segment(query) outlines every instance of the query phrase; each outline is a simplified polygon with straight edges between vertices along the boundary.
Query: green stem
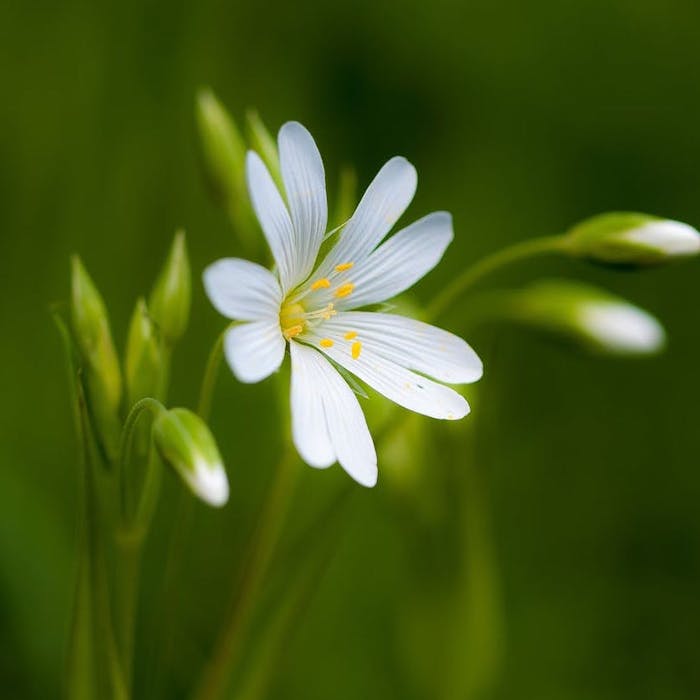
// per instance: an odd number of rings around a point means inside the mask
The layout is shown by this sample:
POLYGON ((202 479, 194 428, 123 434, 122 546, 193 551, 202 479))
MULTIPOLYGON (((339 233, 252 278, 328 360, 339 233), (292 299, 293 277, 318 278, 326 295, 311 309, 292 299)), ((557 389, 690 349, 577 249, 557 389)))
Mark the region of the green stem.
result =
POLYGON ((228 685, 229 676, 237 661, 243 639, 246 633, 253 614, 259 590, 277 546, 293 491, 297 460, 295 452, 290 446, 282 457, 261 513, 256 531, 250 542, 241 582, 232 600, 228 615, 199 685, 193 696, 197 700, 213 700, 223 697, 228 685))
POLYGON ((218 337, 210 352, 204 374, 200 391, 197 412, 200 417, 207 421, 210 414, 212 401, 218 372, 223 356, 223 348, 224 340, 227 328, 218 337))
POLYGON ((149 442, 149 457, 142 487, 131 516, 129 494, 128 471, 134 437, 139 420, 146 412, 156 415, 165 409, 161 403, 153 398, 147 397, 134 404, 126 420, 122 433, 117 476, 120 510, 119 524, 115 535, 117 550, 117 615, 118 642, 126 686, 130 690, 132 677, 134 630, 142 547, 159 492, 161 464, 149 442))
MULTIPOLYGON (((183 488, 178 491, 173 528, 168 548, 163 583, 163 595, 161 599, 161 615, 163 622, 160 639, 154 654, 152 689, 152 695, 158 694, 164 661, 168 658, 173 638, 171 621, 175 619, 175 608, 177 604, 178 588, 176 584, 179 576, 186 541, 186 537, 193 515, 194 500, 183 488)), ((200 389, 197 408, 198 415, 206 421, 209 417, 218 373, 223 357, 223 344, 227 328, 220 333, 211 349, 205 368, 200 389)))
POLYGON ((447 286, 432 302, 427 309, 426 315, 427 319, 432 319, 440 315, 461 295, 488 275, 500 268, 525 259, 557 252, 562 249, 563 236, 557 235, 536 238, 524 241, 499 251, 482 259, 467 269, 447 286))

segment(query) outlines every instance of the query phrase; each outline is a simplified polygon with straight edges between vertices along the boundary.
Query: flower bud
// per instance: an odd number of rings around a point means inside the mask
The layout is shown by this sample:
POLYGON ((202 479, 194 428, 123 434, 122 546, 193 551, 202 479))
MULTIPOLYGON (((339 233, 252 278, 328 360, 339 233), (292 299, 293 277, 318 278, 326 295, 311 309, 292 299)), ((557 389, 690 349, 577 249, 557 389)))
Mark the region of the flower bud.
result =
POLYGON ((255 110, 248 110, 246 116, 247 136, 252 149, 257 152, 267 167, 271 175, 281 192, 284 193, 285 189, 281 174, 281 169, 277 144, 260 117, 255 110))
POLYGON ((163 361, 159 339, 157 330, 150 316, 144 300, 139 298, 133 314, 128 335, 125 360, 125 375, 129 404, 133 405, 138 400, 145 397, 159 397, 161 393, 163 361))
POLYGON ((172 345, 184 334, 189 318, 191 291, 191 276, 184 231, 178 231, 175 236, 169 255, 152 291, 149 302, 150 314, 167 344, 172 345))
POLYGON ((195 495, 211 506, 222 506, 228 501, 229 489, 227 477, 216 443, 206 423, 192 411, 182 408, 174 408, 159 414, 153 425, 153 436, 154 444, 162 459, 176 471, 195 495))
POLYGON ((566 234, 563 241, 565 250, 575 257, 584 257, 598 263, 610 265, 638 267, 658 265, 668 262, 675 258, 685 257, 698 254, 700 250, 700 234, 693 227, 680 222, 637 213, 607 213, 590 218, 578 224, 566 234))
POLYGON ((242 201, 246 200, 245 167, 246 146, 232 118, 210 89, 203 89, 198 93, 196 101, 196 114, 206 175, 215 197, 224 206, 230 210, 235 201, 242 201))
POLYGON ((514 322, 536 327, 578 343, 586 349, 598 353, 616 355, 644 355, 659 352, 665 346, 665 331, 657 320, 645 311, 603 290, 576 282, 552 280, 537 283, 528 288, 514 292, 502 298, 504 305, 504 315, 514 322))
POLYGON ((72 269, 71 292, 71 315, 73 331, 84 365, 89 404, 103 448, 110 459, 115 458, 118 448, 120 426, 119 415, 122 387, 122 382, 118 358, 112 339, 106 307, 101 296, 88 274, 78 256, 73 256, 71 263, 72 269))

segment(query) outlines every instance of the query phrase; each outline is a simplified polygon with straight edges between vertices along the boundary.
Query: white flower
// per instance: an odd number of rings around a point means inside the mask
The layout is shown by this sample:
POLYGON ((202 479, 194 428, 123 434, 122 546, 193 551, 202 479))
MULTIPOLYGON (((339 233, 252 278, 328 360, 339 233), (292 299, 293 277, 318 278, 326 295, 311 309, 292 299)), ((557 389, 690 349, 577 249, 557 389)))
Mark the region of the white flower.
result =
POLYGON ((230 328, 225 337, 225 355, 236 377, 243 382, 258 382, 279 369, 288 343, 291 359, 291 406, 294 444, 304 461, 314 468, 327 468, 336 461, 360 484, 373 487, 378 477, 375 447, 356 396, 334 365, 339 365, 402 407, 436 418, 460 419, 470 411, 465 398, 440 382, 465 383, 479 380, 483 365, 472 349, 459 337, 424 323, 396 315, 354 310, 390 299, 412 286, 438 263, 453 236, 450 214, 442 212, 431 213, 382 242, 412 200, 416 187, 416 170, 406 159, 397 156, 386 163, 370 185, 350 220, 344 226, 335 245, 322 260, 316 260, 328 226, 324 166, 313 138, 301 124, 292 121, 282 127, 277 138, 285 193, 281 194, 260 157, 252 151, 247 154, 246 171, 251 201, 277 265, 274 273, 250 261, 228 258, 213 263, 204 273, 204 286, 213 305, 226 317, 243 323, 230 328))

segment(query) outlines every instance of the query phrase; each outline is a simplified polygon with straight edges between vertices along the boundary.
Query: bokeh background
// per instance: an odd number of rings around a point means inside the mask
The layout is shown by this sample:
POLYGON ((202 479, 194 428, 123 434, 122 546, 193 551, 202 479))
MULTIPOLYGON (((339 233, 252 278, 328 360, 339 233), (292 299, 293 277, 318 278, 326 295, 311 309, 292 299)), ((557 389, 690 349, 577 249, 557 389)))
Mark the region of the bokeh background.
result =
MULTIPOLYGON (((68 254, 78 250, 107 300, 120 347, 136 296, 148 291, 176 227, 186 226, 195 276, 213 259, 240 251, 232 229, 203 188, 193 110, 196 88, 210 84, 237 119, 255 106, 272 129, 294 117, 309 127, 323 152, 331 189, 341 164, 355 164, 363 187, 388 156, 405 154, 419 169, 419 188, 408 219, 442 208, 453 211, 457 238, 442 265, 415 292, 423 302, 478 256, 534 235, 558 232, 583 217, 610 209, 642 210, 700 225, 700 52, 700 5, 690 0, 536 0, 324 3, 312 0, 296 2, 8 0, 0 4, 0 395, 0 695, 6 699, 58 698, 75 571, 77 470, 62 349, 47 308, 68 295, 68 254)), ((586 357, 519 329, 480 329, 469 336, 488 364, 472 416, 457 429, 433 425, 425 462, 381 473, 377 489, 353 493, 334 529, 334 557, 275 659, 269 697, 343 700, 396 698, 689 699, 700 695, 697 655, 700 624, 700 476, 698 472, 699 261, 637 274, 619 274, 557 259, 519 266, 490 280, 490 285, 515 285, 543 274, 582 278, 605 286, 658 314, 671 335, 667 353, 655 359, 628 361, 586 357)), ((229 467, 233 499, 222 513, 196 506, 186 531, 186 566, 164 606, 161 575, 180 488, 170 477, 146 556, 136 679, 141 697, 157 697, 144 670, 158 658, 157 690, 163 697, 182 698, 204 661, 240 563, 240 553, 283 441, 274 382, 244 388, 223 372, 212 422, 229 467)), ((191 328, 175 359, 173 402, 192 406, 208 350, 222 324, 196 283, 191 328)), ((299 528, 347 479, 338 467, 323 473, 303 470, 290 528, 299 528)), ((287 561, 273 571, 275 587, 282 592, 294 566, 287 561)), ((461 333, 459 308, 445 324, 461 333)))

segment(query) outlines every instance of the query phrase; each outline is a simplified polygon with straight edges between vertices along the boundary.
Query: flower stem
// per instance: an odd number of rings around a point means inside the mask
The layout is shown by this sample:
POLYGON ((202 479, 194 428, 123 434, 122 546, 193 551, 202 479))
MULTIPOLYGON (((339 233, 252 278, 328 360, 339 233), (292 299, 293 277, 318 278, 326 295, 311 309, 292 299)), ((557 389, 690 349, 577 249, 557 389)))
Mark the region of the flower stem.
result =
POLYGON ((293 491, 294 480, 297 474, 297 457, 291 445, 281 459, 272 485, 264 503, 255 533, 250 541, 240 584, 232 599, 228 615, 198 687, 193 696, 194 700, 213 700, 223 697, 227 687, 230 673, 237 661, 241 646, 253 613, 259 590, 277 546, 293 491))
MULTIPOLYGON (((172 647, 172 622, 175 618, 175 609, 178 604, 178 588, 176 583, 180 574, 187 533, 193 517, 194 498, 184 489, 180 489, 177 495, 177 500, 166 560, 159 617, 163 619, 160 635, 160 642, 155 646, 151 690, 152 697, 158 694, 162 680, 162 670, 172 647)), ((205 421, 209 419, 216 382, 223 355, 223 345, 227 327, 217 338, 209 353, 200 388, 196 413, 205 421)))
POLYGON ((435 298, 427 308, 426 317, 431 320, 440 315, 461 295, 488 275, 500 268, 525 259, 557 252, 562 249, 563 236, 558 235, 530 239, 506 248, 484 258, 465 270, 435 298))
POLYGON ((223 356, 223 346, 225 335, 227 328, 218 337, 210 352, 204 374, 200 391, 197 411, 198 415, 206 421, 210 415, 213 396, 218 372, 223 356))
POLYGON ((132 454, 132 445, 138 422, 145 412, 156 414, 166 409, 155 399, 148 397, 135 403, 126 419, 121 438, 117 478, 119 501, 119 518, 115 536, 117 552, 117 611, 119 648, 126 686, 130 690, 132 677, 134 628, 136 611, 142 546, 159 493, 161 464, 149 442, 149 457, 140 495, 135 500, 132 515, 130 511, 130 492, 127 471, 132 454))

